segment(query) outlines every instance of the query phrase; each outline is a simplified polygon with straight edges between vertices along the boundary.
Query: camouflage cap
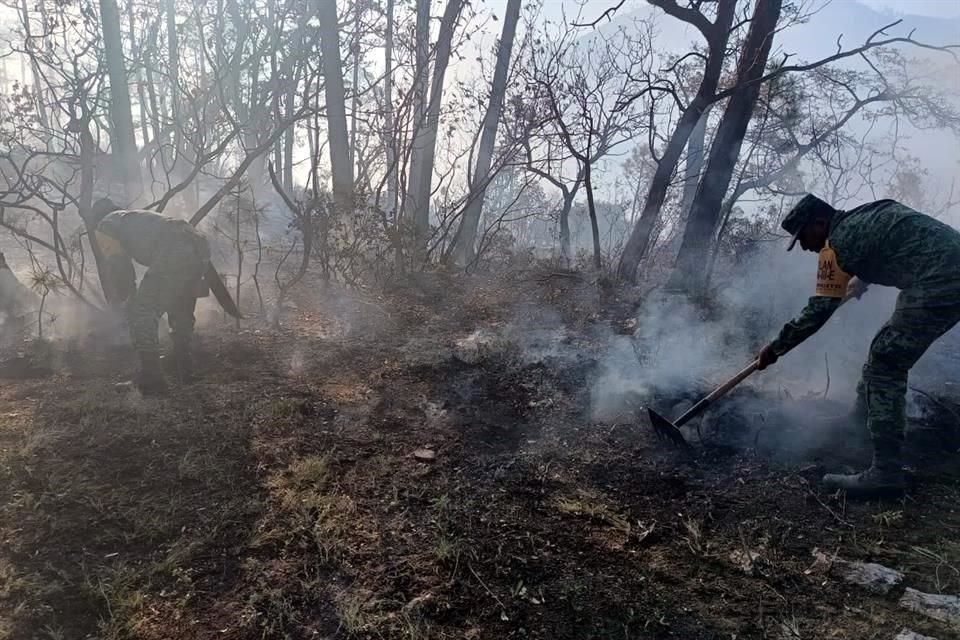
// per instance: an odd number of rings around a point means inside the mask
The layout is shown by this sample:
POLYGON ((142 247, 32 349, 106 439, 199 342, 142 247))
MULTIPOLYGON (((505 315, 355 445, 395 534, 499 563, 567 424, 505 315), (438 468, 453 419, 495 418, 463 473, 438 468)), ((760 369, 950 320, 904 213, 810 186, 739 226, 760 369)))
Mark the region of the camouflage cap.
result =
POLYGON ((793 236, 787 251, 792 250, 798 239, 799 234, 806 225, 818 214, 832 214, 835 210, 831 205, 811 194, 807 194, 790 210, 781 223, 781 227, 793 236))

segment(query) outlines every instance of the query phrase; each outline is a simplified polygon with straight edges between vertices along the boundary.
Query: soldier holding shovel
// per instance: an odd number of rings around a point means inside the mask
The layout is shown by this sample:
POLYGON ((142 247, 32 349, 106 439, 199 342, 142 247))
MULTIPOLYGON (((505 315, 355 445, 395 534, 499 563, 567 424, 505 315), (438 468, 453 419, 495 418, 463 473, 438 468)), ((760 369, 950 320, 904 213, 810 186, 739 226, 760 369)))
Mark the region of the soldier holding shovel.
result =
POLYGON ((870 283, 899 288, 900 292, 893 315, 874 337, 858 388, 858 399, 854 414, 869 427, 874 449, 873 464, 866 470, 855 475, 826 474, 822 482, 828 490, 844 490, 852 494, 872 494, 903 491, 904 483, 901 454, 906 420, 906 393, 908 372, 931 344, 960 321, 960 231, 893 200, 880 200, 843 212, 812 195, 805 195, 782 221, 782 228, 793 236, 788 251, 798 242, 804 250, 820 253, 816 293, 797 317, 784 326, 777 337, 758 354, 758 367, 761 371, 818 331, 836 310, 846 294, 859 297, 870 283))

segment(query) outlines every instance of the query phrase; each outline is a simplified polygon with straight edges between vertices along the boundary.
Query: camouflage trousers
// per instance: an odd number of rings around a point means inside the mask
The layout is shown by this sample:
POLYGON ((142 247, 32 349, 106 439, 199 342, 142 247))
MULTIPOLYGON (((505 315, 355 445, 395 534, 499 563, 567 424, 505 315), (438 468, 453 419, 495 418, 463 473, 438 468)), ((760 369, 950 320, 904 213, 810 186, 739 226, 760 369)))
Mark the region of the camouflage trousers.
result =
POLYGON ((182 237, 158 247, 152 263, 145 273, 136 292, 127 304, 127 316, 134 349, 142 355, 151 356, 159 353, 158 329, 159 319, 166 312, 175 347, 188 348, 195 324, 194 312, 197 297, 204 295, 202 278, 210 259, 209 248, 205 239, 195 232, 186 232, 182 237))
POLYGON ((867 424, 872 436, 877 464, 899 465, 906 422, 906 390, 909 371, 935 340, 942 336, 960 321, 960 303, 929 305, 915 295, 901 292, 894 313, 873 339, 858 390, 867 407, 867 424))

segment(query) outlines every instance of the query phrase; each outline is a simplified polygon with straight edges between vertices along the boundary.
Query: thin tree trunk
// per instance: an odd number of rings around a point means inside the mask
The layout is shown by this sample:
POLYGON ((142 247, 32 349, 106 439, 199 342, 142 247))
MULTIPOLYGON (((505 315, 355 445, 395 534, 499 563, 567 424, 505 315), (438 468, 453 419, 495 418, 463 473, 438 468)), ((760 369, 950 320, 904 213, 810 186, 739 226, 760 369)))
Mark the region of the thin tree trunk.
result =
MULTIPOLYGON (((240 225, 242 188, 236 192, 235 230, 235 248, 237 252, 237 272, 234 299, 238 308, 240 307, 241 281, 243 265, 243 249, 240 235, 241 231, 240 225)), ((236 320, 236 328, 240 329, 240 321, 238 317, 236 320)))
POLYGON ((701 116, 693 130, 687 145, 687 154, 685 164, 684 184, 681 205, 681 217, 685 219, 694 201, 702 173, 705 157, 705 148, 706 130, 709 117, 709 108, 701 116))
MULTIPOLYGON (((283 138, 282 151, 283 151, 282 166, 283 183, 284 187, 288 192, 292 192, 294 187, 293 172, 293 155, 295 143, 295 138, 296 122, 289 127, 283 138)), ((300 74, 299 72, 294 75, 293 81, 289 83, 286 97, 285 110, 285 120, 292 118, 295 108, 296 90, 300 74)))
POLYGON ((105 51, 110 82, 110 117, 113 135, 112 140, 116 165, 123 176, 128 199, 135 197, 139 180, 136 143, 132 116, 127 73, 124 58, 120 18, 116 0, 99 0, 105 51))
POLYGON ((482 212, 486 187, 492 176, 488 175, 490 171, 500 117, 502 112, 512 51, 522 0, 508 0, 497 56, 494 77, 492 82, 490 102, 484 118, 476 165, 473 175, 468 204, 462 218, 460 226, 454 240, 454 254, 457 262, 464 265, 472 262, 475 252, 476 235, 482 212))
MULTIPOLYGON (((602 259, 599 230, 592 183, 592 172, 590 158, 585 160, 584 175, 584 184, 586 189, 588 210, 591 226, 594 254, 594 267, 598 275, 602 271, 602 259)), ((591 144, 588 140, 588 150, 591 144)))
POLYGON ((624 249, 618 274, 620 278, 629 282, 636 282, 639 264, 647 251, 672 179, 687 142, 700 118, 706 110, 717 89, 721 75, 737 0, 719 0, 717 15, 711 29, 711 36, 708 40, 708 56, 700 86, 694 99, 682 114, 671 136, 663 155, 657 165, 642 212, 624 249))
POLYGON ((415 31, 415 76, 412 89, 412 123, 413 129, 409 165, 408 169, 409 173, 402 200, 400 216, 410 218, 410 210, 416 210, 416 188, 409 178, 413 175, 413 165, 421 153, 421 147, 424 143, 424 133, 426 126, 425 117, 427 105, 429 86, 430 7, 430 0, 416 0, 415 31))
POLYGON ((333 188, 335 201, 341 212, 352 206, 353 194, 353 172, 349 154, 349 141, 346 116, 344 86, 340 51, 338 22, 336 0, 317 0, 317 14, 319 21, 323 70, 325 81, 326 106, 333 188))
POLYGON ((559 216, 560 238, 560 264, 564 267, 568 267, 571 259, 571 236, 569 222, 569 216, 572 208, 575 195, 575 191, 570 190, 563 193, 563 204, 559 216))
POLYGON ((20 6, 24 28, 26 47, 30 54, 30 64, 33 78, 34 90, 34 96, 37 106, 39 119, 44 130, 49 130, 49 124, 42 86, 42 79, 38 63, 35 57, 34 48, 34 40, 32 32, 32 28, 27 0, 21 0, 20 6))
POLYGON ((729 186, 747 128, 752 117, 762 85, 758 80, 763 76, 782 7, 782 0, 757 0, 752 20, 738 64, 737 85, 742 85, 731 97, 720 121, 708 161, 687 223, 676 266, 671 277, 671 286, 691 292, 699 291, 705 281, 704 261, 708 255, 717 226, 724 196, 729 186))
POLYGON ((416 257, 420 261, 425 260, 430 226, 430 201, 435 153, 445 75, 449 62, 454 31, 464 4, 465 0, 448 0, 439 31, 432 77, 430 84, 430 98, 423 127, 420 132, 419 141, 414 143, 414 155, 411 162, 410 177, 408 187, 413 195, 411 204, 413 208, 416 257))
POLYGON ((166 0, 166 16, 168 55, 168 69, 170 76, 169 97, 172 119, 175 124, 174 129, 174 161, 183 155, 182 150, 183 143, 181 129, 178 125, 180 116, 180 93, 179 36, 176 21, 176 0, 166 0))
POLYGON ((385 57, 384 100, 385 143, 388 175, 386 180, 387 196, 387 217, 396 223, 397 219, 398 193, 398 183, 397 150, 393 103, 393 50, 395 13, 395 0, 387 0, 386 12, 385 57))
MULTIPOLYGON (((138 108, 142 141, 145 146, 149 143, 150 137, 148 118, 146 108, 146 100, 144 82, 143 66, 141 63, 137 68, 135 75, 138 99, 138 108)), ((127 11, 128 27, 128 36, 132 51, 140 51, 136 36, 133 6, 133 2, 128 1, 126 7, 127 11)))
POLYGON ((352 79, 351 113, 349 157, 351 165, 356 174, 362 170, 357 164, 357 140, 358 134, 357 127, 358 119, 360 63, 360 37, 362 6, 360 2, 354 2, 355 15, 354 24, 354 30, 351 47, 353 60, 352 79))

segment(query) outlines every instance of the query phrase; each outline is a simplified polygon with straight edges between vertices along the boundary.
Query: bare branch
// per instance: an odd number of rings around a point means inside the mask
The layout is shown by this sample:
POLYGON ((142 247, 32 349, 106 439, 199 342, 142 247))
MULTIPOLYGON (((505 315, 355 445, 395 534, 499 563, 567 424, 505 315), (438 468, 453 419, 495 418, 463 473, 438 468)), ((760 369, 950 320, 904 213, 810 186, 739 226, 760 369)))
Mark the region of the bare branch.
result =
POLYGON ((607 9, 596 19, 590 22, 579 23, 575 22, 571 24, 574 27, 594 27, 604 19, 611 20, 613 15, 624 5, 626 0, 620 0, 616 5, 607 9))

